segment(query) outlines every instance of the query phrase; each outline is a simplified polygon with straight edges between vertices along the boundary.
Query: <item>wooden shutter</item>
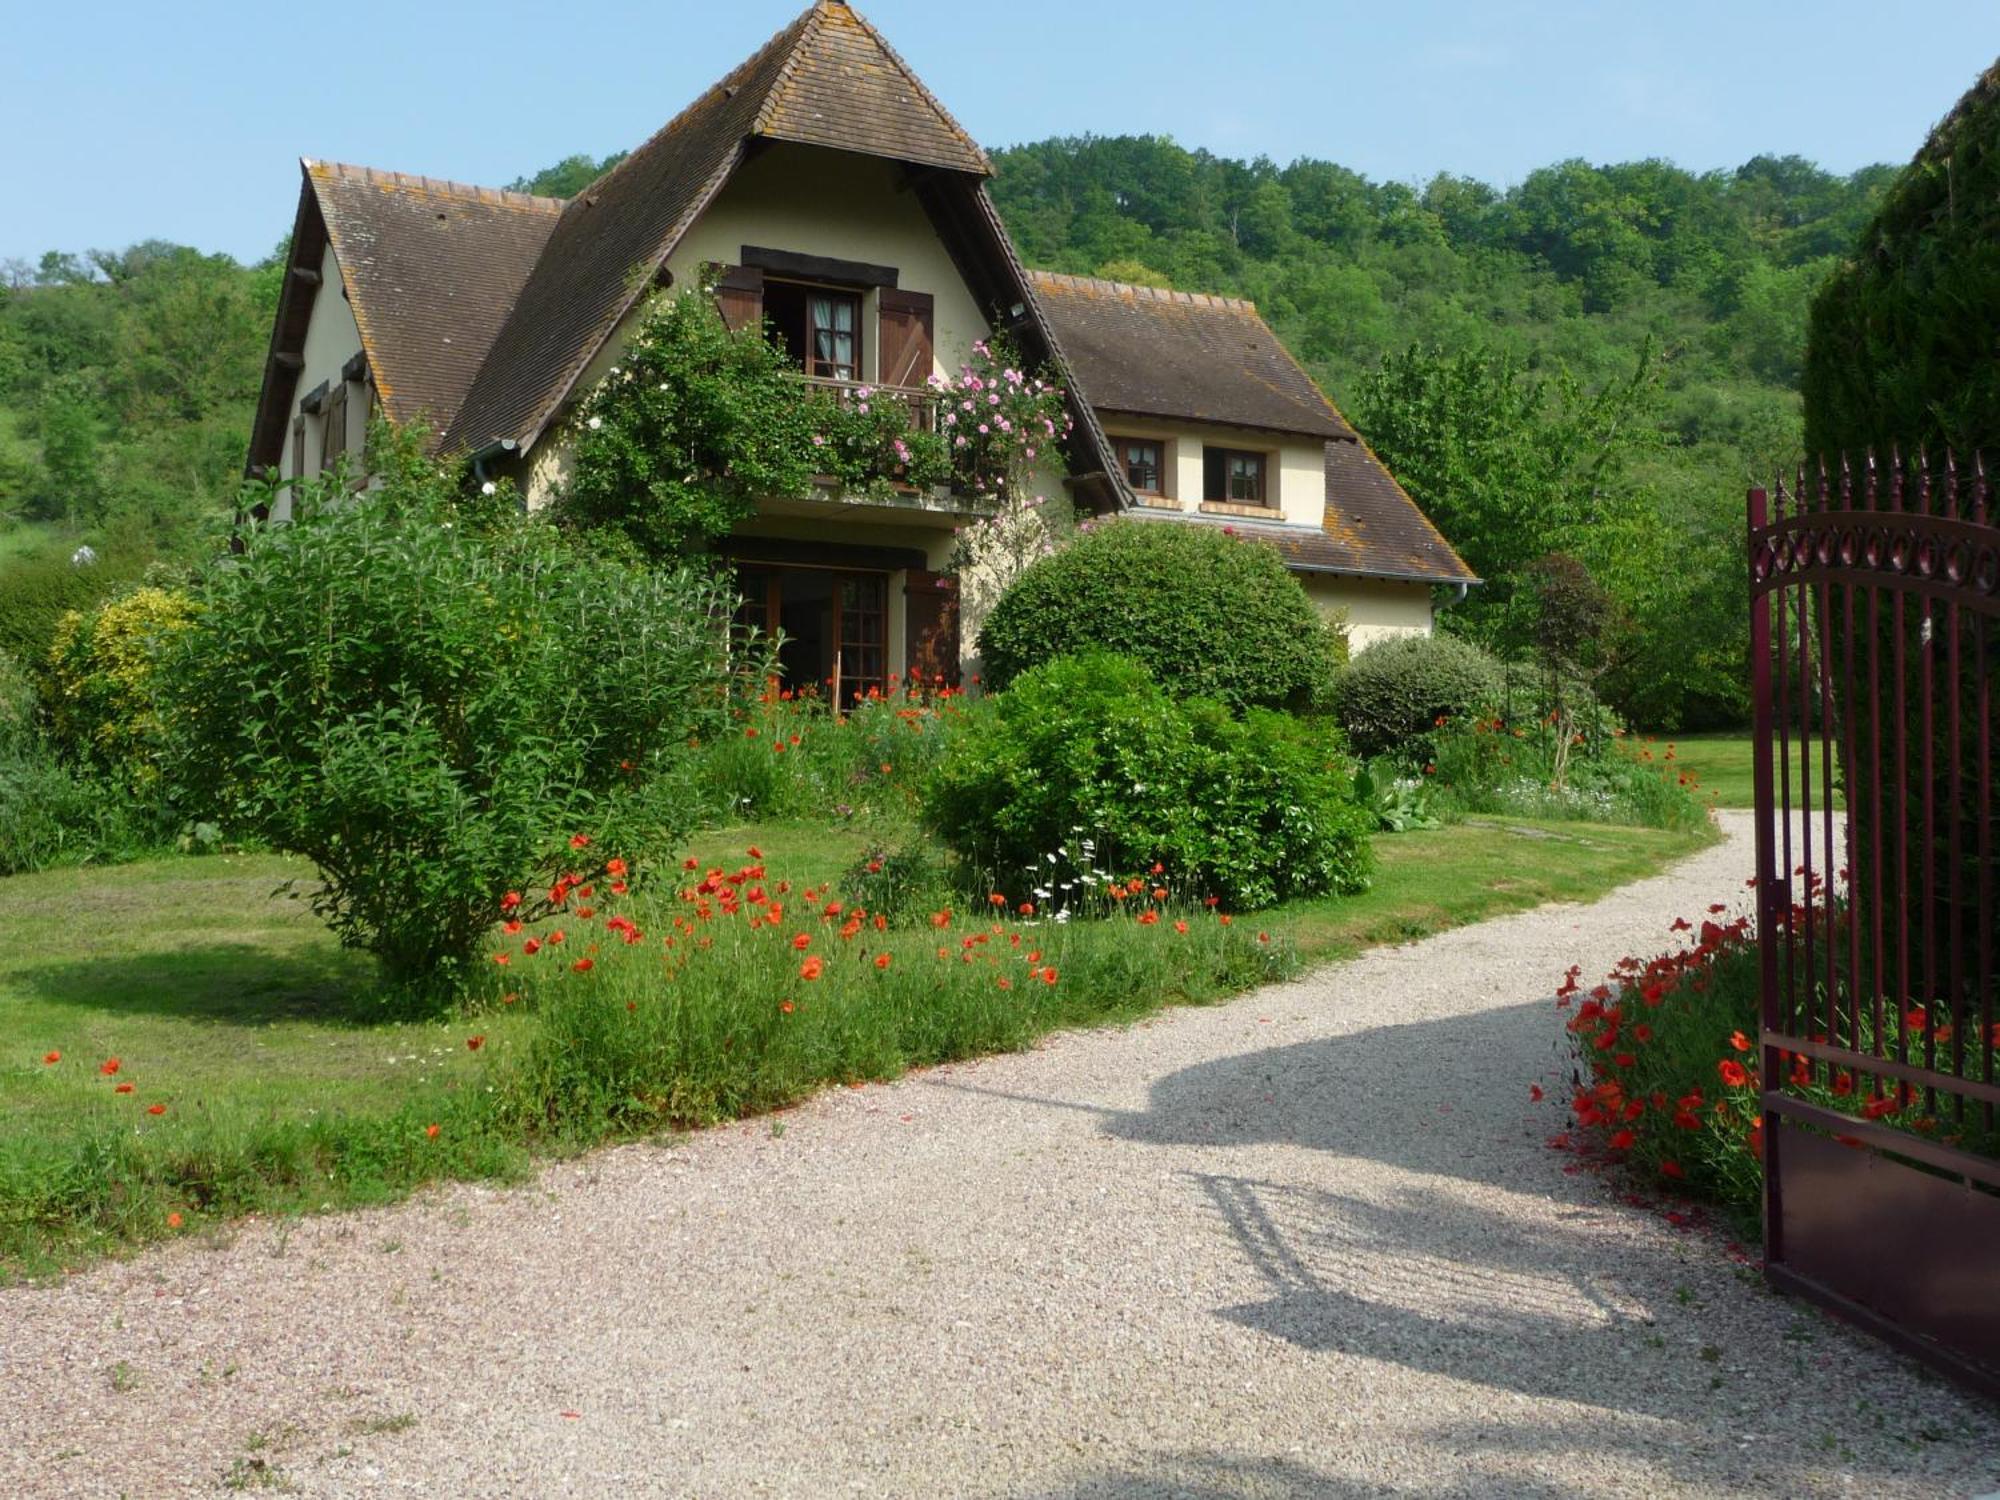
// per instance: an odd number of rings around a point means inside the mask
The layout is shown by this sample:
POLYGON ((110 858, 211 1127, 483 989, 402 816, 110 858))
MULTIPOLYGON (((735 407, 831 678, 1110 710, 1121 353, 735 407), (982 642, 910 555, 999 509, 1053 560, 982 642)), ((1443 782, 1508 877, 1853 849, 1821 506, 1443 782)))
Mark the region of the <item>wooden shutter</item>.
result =
POLYGON ((957 594, 953 577, 913 568, 905 574, 906 669, 909 679, 929 688, 960 685, 960 639, 957 594))
POLYGON ((879 383, 891 387, 922 388, 933 373, 934 300, 931 294, 883 287, 879 295, 879 383))
POLYGON ((733 331, 760 327, 763 315, 764 272, 760 267, 724 266, 716 285, 715 295, 718 308, 726 325, 733 331))
POLYGON ((348 384, 343 380, 335 385, 325 404, 325 427, 320 466, 322 472, 331 470, 348 451, 347 400, 348 384))

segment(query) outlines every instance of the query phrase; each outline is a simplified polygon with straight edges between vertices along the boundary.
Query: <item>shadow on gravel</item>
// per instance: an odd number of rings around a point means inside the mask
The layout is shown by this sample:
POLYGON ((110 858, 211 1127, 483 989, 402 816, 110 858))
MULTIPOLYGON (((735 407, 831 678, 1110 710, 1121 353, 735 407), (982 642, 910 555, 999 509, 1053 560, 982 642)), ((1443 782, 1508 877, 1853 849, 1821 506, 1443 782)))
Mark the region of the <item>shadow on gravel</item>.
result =
MULTIPOLYGON (((1528 1082, 1560 1076, 1562 1032, 1552 999, 1246 1052, 1193 1065, 1155 1081, 1143 1111, 1008 1093, 1019 1102, 1091 1114, 1109 1136, 1167 1149, 1186 1148, 1181 1172, 1263 1284, 1263 1296, 1214 1310, 1217 1317, 1307 1350, 1339 1354, 1568 1405, 1569 1419, 1408 1435, 1435 1456, 1492 1451, 1494 1483, 1509 1494, 1589 1494, 1543 1478, 1568 1453, 1611 1459, 1629 1447, 1635 1471, 1673 1472, 1696 1484, 1750 1483, 1750 1492, 1796 1492, 1839 1472, 1891 1480, 1923 1461, 1907 1444, 1921 1401, 1928 1424, 1984 1431, 1991 1415, 1799 1306, 1734 1295, 1712 1250, 1690 1246, 1689 1285, 1678 1285, 1674 1248, 1628 1235, 1612 1193, 1582 1204, 1550 1196, 1563 1160, 1540 1150, 1540 1136, 1563 1125, 1560 1103, 1530 1115, 1528 1082), (1352 1190, 1322 1169, 1289 1182, 1299 1149, 1355 1160, 1352 1190), (1678 1439, 1616 1419, 1619 1412, 1675 1423, 1678 1439), (1275 1150, 1230 1161, 1213 1152, 1259 1146, 1275 1150), (1409 1171, 1402 1179, 1361 1170, 1369 1161, 1409 1171), (1851 1378, 1829 1386, 1825 1369, 1851 1365, 1851 1378), (1854 1455, 1841 1434, 1868 1434, 1854 1455)), ((1105 1475, 1072 1492, 1079 1497, 1347 1495, 1343 1481, 1255 1466, 1242 1472, 1105 1475)), ((1395 1399, 1366 1390, 1367 1375, 1330 1397, 1354 1406, 1395 1399)))

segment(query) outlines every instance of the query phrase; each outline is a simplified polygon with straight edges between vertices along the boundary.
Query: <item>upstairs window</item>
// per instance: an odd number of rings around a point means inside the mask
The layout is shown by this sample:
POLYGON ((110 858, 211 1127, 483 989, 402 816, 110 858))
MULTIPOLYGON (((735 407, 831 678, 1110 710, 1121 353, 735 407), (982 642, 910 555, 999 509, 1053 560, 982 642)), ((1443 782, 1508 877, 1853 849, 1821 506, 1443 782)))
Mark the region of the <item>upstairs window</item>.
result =
POLYGON ((1118 456, 1118 461, 1131 488, 1138 493, 1158 496, 1164 494, 1162 446, 1158 441, 1128 438, 1114 438, 1113 443, 1118 456))
POLYGON ((1271 503, 1267 498, 1267 454, 1214 447, 1204 447, 1204 500, 1267 507, 1271 503))
POLYGON ((762 312, 779 340, 808 376, 847 381, 862 379, 861 298, 852 291, 765 280, 762 312))

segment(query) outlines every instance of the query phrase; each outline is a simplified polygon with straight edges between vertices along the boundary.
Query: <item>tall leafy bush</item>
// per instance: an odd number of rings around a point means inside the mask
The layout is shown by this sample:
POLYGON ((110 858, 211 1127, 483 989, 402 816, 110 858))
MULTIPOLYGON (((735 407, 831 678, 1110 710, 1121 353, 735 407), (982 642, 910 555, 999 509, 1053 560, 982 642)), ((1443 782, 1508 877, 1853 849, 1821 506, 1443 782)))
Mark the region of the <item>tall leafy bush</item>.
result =
POLYGON ((495 508, 484 528, 449 503, 451 479, 406 451, 384 455, 381 488, 340 500, 307 492, 292 523, 257 534, 245 556, 216 567, 199 588, 196 618, 167 656, 165 706, 178 782, 186 794, 221 809, 233 827, 313 860, 324 883, 311 899, 346 944, 374 952, 394 979, 429 983, 454 978, 503 911, 504 892, 587 863, 565 840, 615 831, 626 852, 685 829, 684 803, 652 795, 681 785, 691 742, 721 730, 725 720, 724 598, 713 583, 688 571, 638 568, 575 543, 551 526, 495 508))

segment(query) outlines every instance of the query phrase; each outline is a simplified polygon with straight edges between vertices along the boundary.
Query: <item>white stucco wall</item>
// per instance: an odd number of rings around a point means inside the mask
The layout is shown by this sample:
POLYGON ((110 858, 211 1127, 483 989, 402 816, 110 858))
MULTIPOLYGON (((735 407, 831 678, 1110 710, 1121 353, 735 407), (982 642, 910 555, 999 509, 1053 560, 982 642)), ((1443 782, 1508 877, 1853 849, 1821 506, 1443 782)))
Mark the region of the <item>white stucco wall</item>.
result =
POLYGON ((1312 573, 1297 575, 1315 606, 1326 616, 1345 613, 1350 649, 1356 653, 1377 642, 1399 636, 1430 634, 1433 628, 1432 589, 1426 584, 1312 573))
MULTIPOLYGON (((325 381, 330 389, 341 380, 344 364, 363 348, 358 326, 344 292, 337 258, 330 244, 324 252, 320 267, 321 283, 315 294, 302 351, 304 361, 285 421, 283 458, 280 465, 281 475, 289 480, 295 464, 292 431, 301 400, 325 381)), ((324 413, 306 415, 304 471, 308 476, 318 471, 323 454, 324 413)), ((358 433, 365 418, 360 412, 349 411, 350 430, 358 433)), ((289 513, 289 494, 280 500, 280 517, 289 513)), ((356 390, 349 390, 350 401, 357 400, 356 390)))

